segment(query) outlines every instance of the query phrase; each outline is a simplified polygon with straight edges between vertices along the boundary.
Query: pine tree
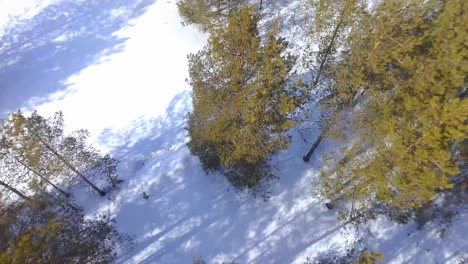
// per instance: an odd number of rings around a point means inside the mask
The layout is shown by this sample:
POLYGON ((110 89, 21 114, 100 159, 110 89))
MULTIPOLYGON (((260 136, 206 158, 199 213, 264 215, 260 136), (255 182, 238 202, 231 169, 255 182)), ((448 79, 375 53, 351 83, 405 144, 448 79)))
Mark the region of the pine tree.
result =
POLYGON ((233 13, 247 6, 257 6, 261 12, 265 4, 263 0, 258 1, 248 0, 180 0, 176 2, 179 13, 182 18, 182 25, 188 25, 193 24, 198 26, 202 31, 209 32, 220 27, 226 26, 229 16, 233 13))
POLYGON ((103 263, 112 263, 115 259, 115 252, 128 242, 127 238, 117 232, 111 219, 106 216, 89 219, 85 219, 81 211, 67 210, 46 196, 33 197, 35 202, 18 202, 11 204, 1 204, 0 209, 1 220, 0 225, 0 263, 103 263))
MULTIPOLYGON (((329 76, 331 62, 339 59, 337 51, 346 47, 350 41, 348 32, 354 30, 353 25, 358 24, 368 16, 368 12, 366 11, 367 1, 343 0, 336 1, 324 0, 317 0, 313 1, 307 1, 307 5, 314 11, 315 18, 310 26, 309 33, 309 41, 318 45, 317 57, 311 56, 315 53, 311 47, 306 48, 303 64, 314 72, 313 82, 309 84, 316 95, 320 102, 327 101, 319 99, 326 99, 335 94, 334 84, 332 76, 329 76)), ((331 127, 332 121, 340 111, 342 106, 341 104, 333 105, 334 109, 330 106, 327 107, 328 114, 319 120, 322 127, 322 131, 308 152, 302 159, 307 163, 324 138, 331 136, 336 136, 331 127)))
POLYGON ((27 183, 31 189, 40 191, 50 185, 68 198, 69 194, 60 187, 72 184, 78 178, 84 181, 101 195, 106 194, 90 180, 97 179, 109 182, 111 186, 109 190, 117 188, 118 184, 122 182, 117 176, 117 167, 118 161, 107 155, 100 155, 98 151, 87 143, 88 134, 87 130, 79 130, 65 135, 63 127, 63 115, 59 112, 52 118, 46 119, 34 112, 31 116, 25 117, 21 112, 11 114, 8 119, 3 120, 0 130, 0 159, 2 167, 6 169, 4 174, 20 182, 27 183))
POLYGON ((3 120, 0 130, 0 157, 2 166, 10 168, 3 172, 14 178, 16 183, 25 182, 29 182, 31 186, 35 186, 40 189, 42 185, 41 182, 44 182, 51 186, 66 196, 69 196, 69 194, 53 184, 49 178, 41 173, 42 169, 40 167, 41 162, 40 157, 41 153, 37 141, 31 140, 32 138, 27 136, 24 132, 21 127, 16 125, 15 118, 13 115, 11 120, 3 120), (40 181, 33 177, 27 177, 32 174, 40 179, 40 181), (30 181, 31 178, 35 180, 30 181))
POLYGON ((287 43, 272 32, 263 41, 259 36, 257 25, 259 18, 249 6, 230 16, 228 26, 213 31, 208 46, 197 54, 189 56, 190 82, 193 88, 193 103, 194 111, 188 117, 190 141, 188 145, 192 153, 200 158, 201 163, 206 171, 222 170, 227 178, 236 188, 253 190, 263 182, 267 182, 273 176, 267 163, 269 157, 288 147, 288 138, 284 132, 293 127, 295 123, 291 116, 302 102, 305 93, 303 88, 289 79, 296 58, 286 53, 287 43))
POLYGON ((183 24, 187 25, 192 24, 196 24, 204 31, 210 31, 218 27, 225 25, 230 14, 235 11, 248 4, 248 0, 179 0, 177 4, 179 12, 183 19, 183 24))
MULTIPOLYGON (((62 176, 66 174, 58 160, 53 155, 44 148, 40 142, 28 128, 27 124, 27 120, 20 112, 11 114, 8 119, 2 121, 0 146, 1 148, 2 158, 4 162, 10 161, 16 165, 16 169, 12 169, 13 175, 19 176, 23 174, 27 175, 31 175, 28 180, 31 188, 42 189, 46 186, 42 183, 46 183, 63 194, 68 197, 70 195, 51 181, 56 181, 63 185, 67 184, 67 180, 62 176), (24 173, 19 172, 24 170, 24 173)), ((62 129, 56 129, 55 135, 60 136, 62 129)), ((56 120, 64 120, 60 115, 56 115, 56 120)), ((64 122, 60 121, 58 123, 64 122)))
POLYGON ((118 177, 117 170, 117 166, 119 161, 113 158, 109 154, 102 155, 95 149, 86 142, 89 135, 87 130, 78 130, 71 133, 71 135, 64 137, 60 145, 61 154, 74 165, 77 171, 86 171, 87 175, 93 178, 100 178, 108 182, 114 190, 117 186, 124 181, 118 177))
POLYGON ((28 197, 20 191, 5 182, 0 180, 0 186, 1 186, 14 193, 19 197, 25 200, 30 201, 31 201, 31 198, 28 197))
POLYGON ((374 252, 364 251, 365 252, 361 252, 359 256, 357 262, 356 260, 355 264, 374 264, 378 262, 382 262, 385 260, 384 255, 378 252, 374 252))
MULTIPOLYGON (((99 188, 86 177, 72 162, 73 158, 69 158, 60 153, 60 144, 65 140, 71 138, 63 136, 63 116, 58 112, 59 118, 55 118, 54 122, 49 122, 35 112, 31 116, 24 121, 21 125, 24 125, 33 138, 39 141, 41 145, 67 168, 89 185, 93 189, 102 196, 104 196, 105 192, 99 188)), ((87 157, 90 154, 85 152, 83 148, 74 149, 76 155, 87 157)), ((82 147, 82 144, 77 146, 82 147)))
POLYGON ((334 108, 338 106, 343 109, 331 123, 335 131, 347 131, 346 141, 349 146, 327 157, 330 170, 325 170, 321 173, 326 194, 333 199, 339 196, 344 200, 352 203, 352 210, 372 209, 375 204, 381 203, 393 206, 398 210, 417 208, 432 200, 439 190, 450 188, 449 178, 459 173, 457 163, 458 157, 452 154, 452 148, 464 140, 468 131, 466 122, 468 115, 468 102, 459 96, 466 85, 467 59, 468 53, 466 43, 468 29, 466 9, 466 1, 460 0, 449 1, 433 0, 427 1, 415 0, 411 1, 383 1, 369 18, 357 25, 350 35, 349 47, 341 52, 342 59, 335 61, 331 67, 333 79, 333 96, 328 97, 323 105, 334 108), (348 162, 341 164, 337 161, 347 156, 348 162))

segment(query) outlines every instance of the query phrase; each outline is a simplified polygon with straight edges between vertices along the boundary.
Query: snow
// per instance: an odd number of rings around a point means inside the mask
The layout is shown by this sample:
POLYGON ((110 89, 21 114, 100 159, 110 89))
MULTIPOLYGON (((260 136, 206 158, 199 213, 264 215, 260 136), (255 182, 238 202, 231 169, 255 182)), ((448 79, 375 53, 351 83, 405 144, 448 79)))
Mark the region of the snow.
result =
MULTIPOLYGON (((122 161, 118 170, 125 181, 113 201, 101 198, 91 192, 74 197, 90 216, 98 212, 107 212, 115 217, 119 230, 134 236, 137 243, 134 250, 119 257, 118 263, 190 263, 193 257, 201 257, 210 262, 234 260, 238 263, 303 263, 306 259, 341 252, 356 238, 354 231, 339 223, 335 212, 327 210, 323 201, 313 194, 322 162, 316 158, 305 164, 300 157, 310 148, 294 130, 292 147, 272 160, 278 167, 280 178, 271 186, 272 198, 266 201, 232 191, 226 181, 219 175, 204 175, 198 160, 190 154, 185 144, 187 140, 185 116, 191 109, 190 88, 185 80, 188 76, 187 54, 198 51, 206 42, 207 36, 190 27, 182 27, 174 1, 127 0, 59 0, 53 1, 29 0, 24 2, 0 1, 0 28, 2 28, 0 56, 0 113, 5 114, 20 108, 26 111, 36 109, 47 117, 59 110, 64 112, 67 129, 87 128, 91 135, 90 141, 103 152, 109 152, 122 161), (8 27, 4 21, 23 14, 8 27), (142 199, 143 192, 148 193, 149 199, 142 199)), ((400 225, 382 219, 372 222, 369 226, 372 235, 366 234, 370 249, 378 250, 385 254, 387 263, 456 263, 457 257, 467 253, 468 211, 464 210, 440 238, 438 225, 430 225, 420 232, 416 228, 416 224, 400 225)), ((318 157, 335 145, 325 141, 313 157, 318 157)))
POLYGON ((54 0, 24 0, 20 1, 0 0, 0 29, 10 25, 10 23, 14 23, 16 18, 20 17, 23 18, 30 18, 38 14, 42 9, 51 4, 54 3, 54 0))

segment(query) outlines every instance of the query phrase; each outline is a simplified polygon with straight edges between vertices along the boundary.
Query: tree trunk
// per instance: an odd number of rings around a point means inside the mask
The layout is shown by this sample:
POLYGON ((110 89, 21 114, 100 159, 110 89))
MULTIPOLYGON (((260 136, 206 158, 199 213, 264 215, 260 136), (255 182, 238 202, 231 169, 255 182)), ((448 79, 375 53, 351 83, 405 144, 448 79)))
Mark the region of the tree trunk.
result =
POLYGON ((66 201, 58 198, 55 198, 58 202, 67 206, 74 210, 74 211, 79 212, 80 210, 73 205, 66 201))
POLYGON ((309 151, 304 157, 303 155, 303 160, 306 162, 308 162, 310 159, 312 155, 321 142, 323 138, 323 132, 322 132, 314 143, 310 150, 309 151))
MULTIPOLYGON (((21 198, 29 202, 35 202, 29 197, 28 197, 13 187, 9 185, 2 181, 0 181, 0 186, 2 186, 11 191, 17 195, 21 198)), ((79 209, 67 202, 60 199, 56 198, 59 202, 64 204, 77 212, 79 211, 79 209)))
POLYGON ((28 201, 32 201, 32 199, 23 194, 19 191, 13 187, 9 185, 2 181, 0 181, 0 186, 2 186, 13 192, 23 199, 28 201))
POLYGON ((325 51, 325 55, 320 64, 318 73, 317 74, 316 78, 313 83, 313 87, 314 86, 318 85, 325 63, 330 53, 336 38, 339 30, 341 26, 342 21, 342 17, 344 14, 344 10, 343 10, 340 16, 340 19, 335 28, 331 39, 330 42, 325 51))
MULTIPOLYGON (((340 19, 335 28, 330 42, 325 51, 325 55, 320 64, 318 73, 312 85, 313 86, 317 86, 319 82, 325 63, 330 53, 334 43, 340 27, 342 22, 342 18, 344 14, 344 8, 340 16, 340 19)), ((307 162, 309 161, 312 155, 321 142, 323 138, 325 129, 323 130, 309 151, 303 158, 304 161, 307 162)))
POLYGON ((260 10, 262 10, 263 4, 263 0, 260 0, 260 10))
POLYGON ((39 177, 54 188, 55 189, 61 193, 66 197, 70 197, 70 193, 66 192, 54 184, 46 178, 41 174, 20 160, 20 159, 9 153, 9 154, 12 158, 23 166, 28 170, 39 177))
POLYGON ((97 192, 102 196, 105 196, 105 192, 96 186, 90 181, 80 172, 70 163, 56 151, 49 145, 39 136, 35 135, 44 146, 50 151, 71 170, 80 177, 97 192))

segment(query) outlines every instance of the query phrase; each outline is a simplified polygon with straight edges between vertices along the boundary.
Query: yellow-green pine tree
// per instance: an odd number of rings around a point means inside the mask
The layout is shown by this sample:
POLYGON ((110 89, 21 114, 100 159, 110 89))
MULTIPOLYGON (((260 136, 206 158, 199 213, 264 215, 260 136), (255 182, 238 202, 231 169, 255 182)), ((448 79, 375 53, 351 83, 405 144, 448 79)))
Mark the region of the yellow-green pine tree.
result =
POLYGON ((189 116, 189 132, 191 139, 188 145, 193 154, 198 155, 206 171, 221 169, 233 185, 240 189, 247 188, 252 189, 271 176, 267 163, 270 156, 288 147, 288 139, 284 132, 295 125, 290 116, 294 113, 304 96, 303 90, 289 79, 291 70, 296 58, 284 53, 288 43, 274 34, 269 34, 266 39, 261 40, 257 27, 259 17, 254 12, 252 7, 246 7, 231 15, 227 26, 213 31, 207 47, 197 54, 189 57, 190 79, 193 90, 193 103, 194 111, 189 116))
MULTIPOLYGON (((457 157, 452 155, 451 148, 466 138, 467 132, 468 102, 460 97, 463 87, 466 87, 467 59, 468 18, 466 13, 467 5, 463 0, 444 1, 438 0, 425 1, 415 0, 411 1, 383 1, 367 21, 355 26, 361 28, 352 32, 350 46, 343 54, 343 59, 333 65, 336 94, 331 103, 348 105, 349 113, 334 121, 335 127, 348 131, 348 144, 359 142, 358 146, 342 152, 350 161, 344 165, 334 162, 335 170, 325 170, 322 177, 326 193, 331 197, 339 197, 353 203, 355 209, 359 208, 368 209, 376 203, 388 204, 401 210, 417 207, 432 200, 438 191, 452 187, 447 180, 458 173, 457 157), (365 153, 355 151, 360 148, 365 149, 365 153), (359 97, 354 108, 352 101, 359 97)), ((338 161, 342 155, 332 155, 331 161, 338 161)))

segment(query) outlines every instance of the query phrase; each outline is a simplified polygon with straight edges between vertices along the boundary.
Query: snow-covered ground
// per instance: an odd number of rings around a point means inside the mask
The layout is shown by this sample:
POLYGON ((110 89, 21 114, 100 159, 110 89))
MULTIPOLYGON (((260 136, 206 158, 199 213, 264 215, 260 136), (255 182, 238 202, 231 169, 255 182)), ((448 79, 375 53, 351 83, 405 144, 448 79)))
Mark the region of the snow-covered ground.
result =
MULTIPOLYGON (((327 210, 322 201, 314 197, 313 193, 321 162, 316 159, 307 164, 300 158, 309 146, 293 131, 293 143, 290 149, 280 154, 273 162, 279 165, 279 180, 273 183, 271 199, 267 202, 244 195, 236 195, 220 175, 205 176, 197 159, 191 155, 186 147, 185 115, 191 109, 190 88, 184 79, 188 77, 186 54, 198 51, 205 43, 207 37, 192 27, 183 27, 180 22, 174 0, 49 0, 8 1, 0 0, 0 68, 0 115, 22 108, 26 111, 36 109, 46 117, 59 110, 64 112, 68 129, 86 128, 90 131, 93 144, 103 151, 111 153, 121 161, 120 172, 125 181, 114 202, 90 193, 76 198, 89 214, 107 212, 115 216, 120 231, 134 236, 137 243, 134 250, 119 258, 119 263, 190 263, 193 257, 202 257, 209 262, 234 260, 238 263, 302 263, 308 258, 340 252, 354 240, 354 234, 338 222, 335 212, 327 210), (149 200, 142 199, 143 191, 149 194, 149 200)), ((418 232, 415 224, 399 225, 380 219, 370 225, 373 236, 367 236, 370 248, 383 252, 388 263, 456 263, 457 257, 468 253, 468 213, 466 209, 441 236, 437 225, 431 225, 418 232)), ((326 151, 332 144, 322 144, 315 157, 326 151)))

